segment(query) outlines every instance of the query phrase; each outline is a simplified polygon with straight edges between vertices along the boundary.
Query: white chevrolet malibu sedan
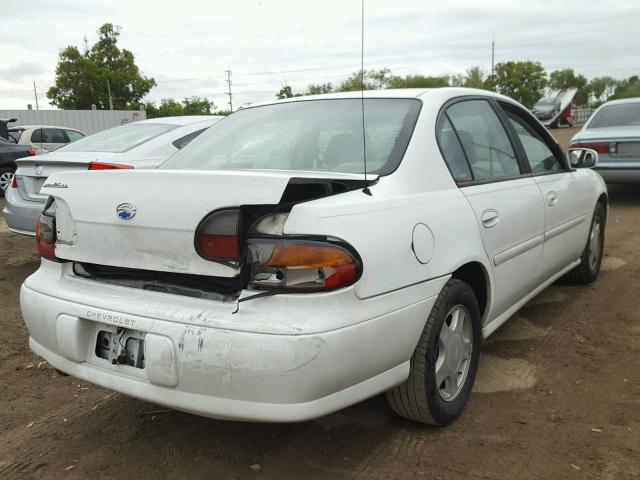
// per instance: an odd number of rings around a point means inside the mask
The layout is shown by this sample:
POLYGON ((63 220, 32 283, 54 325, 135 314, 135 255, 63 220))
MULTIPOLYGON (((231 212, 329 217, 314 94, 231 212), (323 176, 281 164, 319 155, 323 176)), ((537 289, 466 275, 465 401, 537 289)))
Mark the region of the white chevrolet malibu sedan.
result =
POLYGON ((415 421, 443 425, 455 420, 468 401, 479 364, 480 343, 540 291, 565 274, 581 284, 594 281, 601 266, 607 210, 607 190, 601 178, 588 168, 597 164, 597 152, 582 149, 565 156, 548 132, 525 108, 506 97, 484 91, 448 88, 431 90, 393 90, 299 98, 242 109, 216 124, 155 170, 52 173, 41 191, 49 196, 38 224, 37 242, 42 266, 21 287, 21 307, 30 335, 30 347, 58 370, 116 391, 184 411, 217 418, 257 421, 299 421, 322 416, 385 391, 393 411, 415 421))

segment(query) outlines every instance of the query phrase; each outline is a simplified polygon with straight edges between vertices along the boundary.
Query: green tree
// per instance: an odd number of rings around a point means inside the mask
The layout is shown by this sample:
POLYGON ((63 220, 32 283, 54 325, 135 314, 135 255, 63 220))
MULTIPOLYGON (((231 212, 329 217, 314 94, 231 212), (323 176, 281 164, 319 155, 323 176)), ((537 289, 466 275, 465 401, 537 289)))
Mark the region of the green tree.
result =
POLYGON ((316 95, 332 93, 334 90, 333 84, 329 82, 330 83, 314 84, 309 84, 305 93, 305 95, 316 95))
POLYGON ((403 77, 399 76, 392 76, 388 84, 388 88, 436 88, 449 86, 449 77, 445 76, 429 76, 419 75, 408 75, 403 77))
POLYGON ((184 115, 184 106, 172 98, 161 99, 160 107, 159 105, 158 110, 158 117, 179 116, 184 115))
POLYGON ((592 95, 597 103, 601 103, 605 101, 614 94, 616 88, 619 84, 619 81, 609 76, 605 76, 601 77, 597 77, 589 81, 586 88, 588 92, 592 95))
POLYGON ((149 102, 146 102, 142 103, 135 108, 137 111, 141 107, 145 110, 147 119, 156 118, 160 116, 159 113, 158 109, 154 102, 147 101, 149 102))
POLYGON ((615 93, 609 99, 616 99, 629 98, 640 97, 640 77, 634 75, 625 80, 619 82, 619 83, 615 89, 615 93))
POLYGON ((287 85, 283 85, 279 92, 276 93, 276 98, 279 99, 283 99, 290 98, 294 97, 291 86, 287 85))
POLYGON ((553 89, 564 90, 570 88, 577 88, 578 91, 574 100, 578 105, 586 104, 588 100, 588 92, 586 88, 588 82, 587 78, 580 74, 576 75, 573 69, 569 68, 553 71, 549 76, 548 86, 553 89))
POLYGON ((213 101, 210 101, 205 98, 195 97, 185 98, 183 101, 183 115, 210 115, 215 108, 215 105, 213 101))
POLYGON ((475 66, 468 68, 464 76, 462 87, 481 89, 486 89, 486 78, 484 73, 480 67, 475 66))
POLYGON ((528 108, 532 107, 536 101, 540 99, 543 95, 547 82, 545 69, 539 62, 525 61, 520 62, 516 61, 507 61, 509 62, 499 63, 495 66, 495 74, 488 79, 487 86, 495 90, 520 102, 528 108))
POLYGON ((117 43, 120 32, 109 22, 98 29, 99 41, 83 54, 75 46, 69 46, 60 53, 57 67, 55 84, 48 90, 47 95, 51 104, 63 109, 89 109, 95 104, 98 109, 110 109, 110 98, 114 109, 128 109, 137 104, 156 84, 154 79, 143 76, 135 63, 133 52, 119 48, 117 43))
POLYGON ((359 70, 350 75, 347 79, 340 83, 336 89, 339 92, 365 90, 372 90, 389 88, 392 78, 391 71, 387 68, 380 69, 364 70, 364 85, 362 76, 363 78, 362 70, 359 70))

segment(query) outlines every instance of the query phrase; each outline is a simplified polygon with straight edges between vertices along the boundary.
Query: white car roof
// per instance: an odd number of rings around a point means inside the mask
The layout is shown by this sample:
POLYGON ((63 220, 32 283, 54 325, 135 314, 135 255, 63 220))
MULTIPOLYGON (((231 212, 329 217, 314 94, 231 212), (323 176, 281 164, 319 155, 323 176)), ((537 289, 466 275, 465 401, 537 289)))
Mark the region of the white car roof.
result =
POLYGON ((206 122, 215 123, 217 120, 222 118, 222 116, 216 115, 195 115, 191 116, 184 116, 162 117, 138 121, 133 123, 142 124, 140 123, 162 124, 166 124, 177 125, 181 126, 188 125, 200 122, 206 122))
POLYGON ((445 101, 450 98, 468 95, 476 95, 489 96, 512 102, 513 100, 505 96, 486 90, 454 87, 428 88, 397 89, 373 90, 342 92, 318 95, 294 97, 280 100, 259 103, 248 105, 242 109, 279 103, 283 103, 323 99, 333 99, 360 98, 364 95, 364 98, 420 98, 437 97, 441 100, 445 101))
POLYGON ((52 128, 76 131, 82 133, 81 131, 72 127, 61 126, 51 125, 13 125, 8 127, 9 131, 20 129, 27 130, 25 129, 42 128, 52 128))
POLYGON ((627 104, 640 103, 640 97, 635 97, 631 98, 627 98, 608 101, 603 104, 600 108, 604 106, 622 104, 627 104))

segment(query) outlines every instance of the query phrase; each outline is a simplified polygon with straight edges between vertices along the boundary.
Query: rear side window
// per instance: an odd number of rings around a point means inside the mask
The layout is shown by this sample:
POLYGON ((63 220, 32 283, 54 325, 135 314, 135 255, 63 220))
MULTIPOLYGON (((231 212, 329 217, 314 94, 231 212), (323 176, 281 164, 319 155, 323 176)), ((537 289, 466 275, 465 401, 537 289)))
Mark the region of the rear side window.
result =
POLYGON ((465 153, 475 181, 489 181, 517 177, 521 172, 514 150, 499 118, 489 103, 484 100, 466 100, 451 105, 447 110, 447 115, 465 153))
POLYGON ((43 128, 39 128, 34 130, 31 137, 31 143, 68 143, 69 140, 65 133, 62 129, 43 128))
POLYGON ((456 133, 446 115, 440 127, 438 135, 438 141, 445 161, 454 179, 458 183, 472 181, 473 177, 467 160, 456 133))
POLYGON ((538 134, 528 122, 512 112, 507 111, 505 112, 519 139, 525 152, 528 163, 533 173, 541 173, 559 171, 563 169, 562 165, 540 135, 538 134))
POLYGON ((84 137, 84 135, 79 132, 72 130, 66 130, 66 133, 68 137, 70 142, 73 142, 78 140, 84 137))
POLYGON ((195 138, 203 132, 207 128, 204 128, 193 132, 173 141, 172 144, 179 150, 183 148, 195 138))

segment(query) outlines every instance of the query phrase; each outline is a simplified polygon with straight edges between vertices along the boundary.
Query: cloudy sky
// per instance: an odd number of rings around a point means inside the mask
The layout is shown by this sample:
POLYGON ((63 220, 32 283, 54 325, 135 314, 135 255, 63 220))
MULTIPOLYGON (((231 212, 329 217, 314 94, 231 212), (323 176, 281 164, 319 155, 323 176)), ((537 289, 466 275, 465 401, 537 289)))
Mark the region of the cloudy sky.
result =
MULTIPOLYGON (((143 73, 156 79, 158 84, 146 99, 158 101, 167 97, 203 96, 213 100, 219 108, 227 108, 225 69, 232 69, 234 106, 269 99, 287 82, 296 92, 312 82, 338 82, 360 67, 360 0, 324 0, 313 2, 286 0, 183 0, 179 2, 136 0, 3 0, 0 21, 0 109, 25 108, 27 103, 34 103, 33 80, 36 84, 41 108, 50 108, 45 93, 54 81, 59 50, 70 44, 82 48, 84 35, 92 45, 96 40, 98 27, 108 21, 122 27, 120 46, 132 50, 143 73)), ((365 68, 389 67, 394 73, 439 75, 460 73, 470 66, 479 66, 487 72, 491 66, 491 40, 495 37, 496 62, 511 60, 536 60, 549 70, 570 67, 590 78, 607 74, 621 79, 640 72, 640 3, 636 0, 526 0, 445 0, 365 0, 365 68)))

